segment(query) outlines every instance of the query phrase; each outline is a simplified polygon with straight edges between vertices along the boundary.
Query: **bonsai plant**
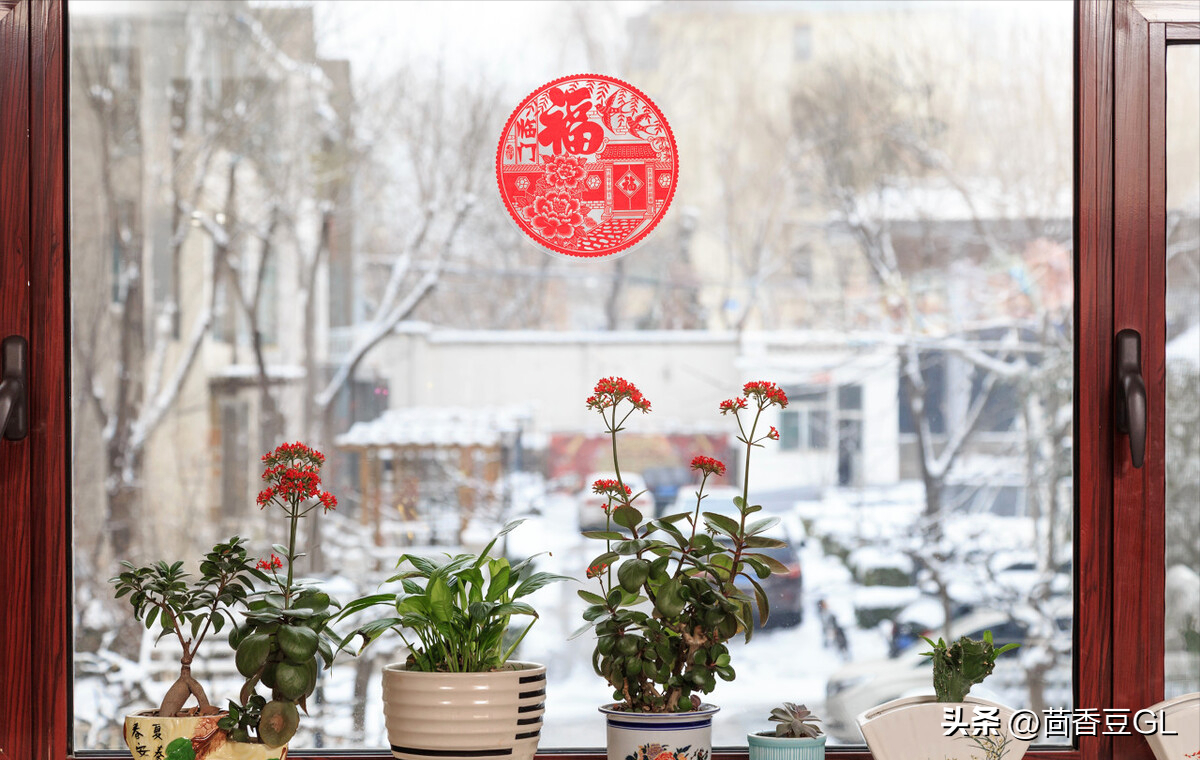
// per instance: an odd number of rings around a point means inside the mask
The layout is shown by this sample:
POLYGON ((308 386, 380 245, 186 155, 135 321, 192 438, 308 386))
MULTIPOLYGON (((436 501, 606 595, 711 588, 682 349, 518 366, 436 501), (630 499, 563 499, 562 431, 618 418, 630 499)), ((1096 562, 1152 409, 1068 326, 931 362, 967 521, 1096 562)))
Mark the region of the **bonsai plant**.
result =
POLYGON ((768 720, 777 724, 773 730, 748 734, 749 757, 753 760, 824 760, 826 738, 818 725, 819 719, 803 705, 786 702, 781 706, 772 709, 768 720))
POLYGON ((121 563, 125 570, 109 580, 115 585, 117 598, 127 597, 136 619, 149 629, 160 628, 155 642, 172 635, 178 642, 181 652, 179 676, 166 692, 157 710, 126 716, 125 739, 131 751, 138 755, 161 756, 173 741, 181 739, 193 756, 201 756, 214 740, 215 717, 221 712, 211 703, 203 686, 192 676, 191 667, 195 657, 209 636, 220 632, 227 622, 233 622, 233 609, 252 592, 254 578, 262 575, 254 566, 240 537, 234 536, 227 541, 216 544, 199 564, 199 575, 194 577, 183 569, 184 563, 159 561, 139 568, 127 560, 121 563), (195 707, 185 707, 191 699, 195 701, 195 707))
POLYGON ((1019 760, 1033 737, 1020 737, 1023 741, 1016 741, 1010 732, 1013 710, 999 704, 967 695, 971 687, 980 683, 992 673, 998 656, 1020 645, 1012 642, 996 649, 990 631, 985 631, 982 640, 975 640, 964 636, 948 645, 941 639, 935 642, 925 637, 932 650, 921 654, 932 658, 934 696, 910 697, 891 701, 860 716, 857 720, 869 747, 877 760, 901 759, 927 755, 954 758, 956 753, 968 752, 982 760, 1019 760))
POLYGON ((690 745, 693 753, 710 754, 711 716, 718 708, 702 703, 701 696, 714 690, 717 678, 731 681, 735 676, 726 642, 741 632, 748 641, 753 633, 756 608, 762 622, 769 616, 769 601, 759 581, 787 568, 758 549, 782 546, 783 542, 763 535, 779 518, 753 518, 762 507, 751 503, 749 493, 751 454, 767 440, 778 440, 778 432, 762 418, 769 408, 787 406, 786 393, 771 382, 746 382, 742 396, 719 403, 718 411, 735 419, 738 442, 745 448, 741 496, 732 499, 737 517, 703 510, 707 482, 726 473, 724 462, 698 455, 690 463, 701 479, 692 510, 648 520, 636 504, 639 497, 622 481, 617 438, 633 411, 648 413, 652 404, 633 383, 612 376, 598 381, 586 405, 600 415, 611 440, 615 479, 596 481, 592 490, 607 497, 605 530, 584 532, 585 537, 604 542, 606 550, 590 561, 587 576, 598 583, 598 592, 581 590, 577 593, 589 604, 583 613, 586 624, 575 635, 595 630, 594 669, 612 686, 615 703, 601 708, 609 721, 609 757, 620 760, 646 750, 631 727, 665 719, 689 729, 678 735, 678 745, 690 745), (748 592, 737 584, 743 578, 748 592))
POLYGON ((341 641, 342 648, 361 636, 360 653, 386 632, 395 630, 410 652, 405 662, 386 665, 383 674, 384 714, 391 747, 396 757, 428 759, 431 755, 495 751, 517 759, 531 759, 536 752, 545 700, 545 665, 509 660, 538 617, 534 607, 521 599, 564 576, 534 570, 531 557, 513 564, 506 558, 490 556, 498 540, 524 521, 516 520, 506 524, 479 554, 460 554, 439 559, 405 553, 397 561, 398 572, 386 581, 401 584, 401 591, 366 596, 347 603, 339 619, 378 607, 386 608, 386 615, 361 625, 341 641), (515 632, 509 628, 514 616, 529 617, 528 623, 515 632), (474 719, 471 732, 463 731, 464 710, 474 719))
POLYGON ((236 650, 235 665, 245 679, 237 702, 230 701, 229 714, 217 723, 233 742, 259 742, 270 747, 282 747, 293 737, 299 725, 299 709, 306 709, 306 701, 316 688, 319 671, 332 666, 336 639, 328 627, 339 606, 326 592, 295 577, 296 562, 305 555, 296 551, 299 521, 320 507, 324 513, 336 507, 337 500, 331 493, 321 490, 320 469, 325 459, 321 453, 300 443, 283 444, 263 456, 265 488, 256 497, 260 509, 275 507, 283 513, 288 529, 287 545, 276 544, 269 560, 260 561, 257 575, 267 586, 245 597, 244 623, 229 633, 229 644, 236 650), (259 685, 270 691, 270 700, 258 693, 259 685))

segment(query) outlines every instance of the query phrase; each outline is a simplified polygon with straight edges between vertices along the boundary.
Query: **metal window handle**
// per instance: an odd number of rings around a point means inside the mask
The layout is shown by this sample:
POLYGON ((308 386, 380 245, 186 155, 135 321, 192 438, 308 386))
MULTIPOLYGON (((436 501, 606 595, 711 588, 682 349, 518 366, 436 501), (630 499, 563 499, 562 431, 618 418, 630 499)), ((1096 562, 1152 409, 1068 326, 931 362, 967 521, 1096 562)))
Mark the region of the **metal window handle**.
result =
POLYGON ((21 336, 10 336, 5 338, 0 346, 0 364, 2 364, 2 380, 0 380, 0 426, 3 430, 3 437, 8 440, 15 441, 24 439, 28 434, 27 389, 27 341, 21 336))
POLYGON ((1132 463, 1135 468, 1142 468, 1144 463, 1147 426, 1147 407, 1146 390, 1141 368, 1141 337, 1136 330, 1124 329, 1117 333, 1115 340, 1116 395, 1115 408, 1116 415, 1115 426, 1118 431, 1128 435, 1132 463))

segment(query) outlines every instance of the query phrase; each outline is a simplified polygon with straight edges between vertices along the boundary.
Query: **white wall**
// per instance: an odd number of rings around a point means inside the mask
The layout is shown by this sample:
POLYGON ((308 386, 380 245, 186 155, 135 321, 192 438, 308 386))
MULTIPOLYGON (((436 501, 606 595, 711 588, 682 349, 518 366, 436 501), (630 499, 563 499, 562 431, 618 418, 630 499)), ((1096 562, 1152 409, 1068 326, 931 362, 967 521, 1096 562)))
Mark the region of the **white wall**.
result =
MULTIPOLYGON (((894 483, 899 478, 896 363, 889 348, 855 346, 844 337, 803 333, 730 333, 669 331, 579 332, 438 330, 421 325, 406 325, 372 355, 371 368, 389 382, 391 407, 432 406, 482 407, 527 404, 532 414, 532 433, 603 431, 602 422, 584 404, 598 378, 617 374, 635 383, 652 402, 653 411, 647 415, 634 414, 625 426, 629 432, 685 432, 691 430, 736 433, 735 420, 717 413, 720 401, 740 394, 742 384, 750 380, 771 380, 781 384, 863 385, 864 452, 864 485, 894 483)), ((754 487, 769 490, 799 486, 837 485, 837 462, 835 452, 780 452, 776 443, 755 452, 754 487)), ((778 413, 774 409, 762 424, 779 426, 778 413)), ((830 434, 830 446, 836 446, 836 434, 830 434)))

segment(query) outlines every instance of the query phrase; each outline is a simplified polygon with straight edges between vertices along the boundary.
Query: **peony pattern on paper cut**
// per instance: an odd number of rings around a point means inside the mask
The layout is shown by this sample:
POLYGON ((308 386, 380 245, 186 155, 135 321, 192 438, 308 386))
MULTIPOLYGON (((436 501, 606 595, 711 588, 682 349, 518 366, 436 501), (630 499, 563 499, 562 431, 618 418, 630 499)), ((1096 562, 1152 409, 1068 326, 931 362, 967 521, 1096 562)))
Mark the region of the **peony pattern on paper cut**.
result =
POLYGON ((532 203, 522 210, 522 214, 532 225, 538 234, 550 240, 561 239, 565 240, 574 236, 584 223, 580 201, 563 192, 549 192, 534 199, 532 203))
POLYGON ((502 199, 512 219, 533 242, 552 253, 583 258, 605 258, 623 253, 646 238, 667 212, 677 186, 678 162, 676 143, 664 115, 648 97, 626 82, 602 75, 578 75, 555 80, 534 91, 514 110, 503 130, 496 155, 497 182, 502 199))

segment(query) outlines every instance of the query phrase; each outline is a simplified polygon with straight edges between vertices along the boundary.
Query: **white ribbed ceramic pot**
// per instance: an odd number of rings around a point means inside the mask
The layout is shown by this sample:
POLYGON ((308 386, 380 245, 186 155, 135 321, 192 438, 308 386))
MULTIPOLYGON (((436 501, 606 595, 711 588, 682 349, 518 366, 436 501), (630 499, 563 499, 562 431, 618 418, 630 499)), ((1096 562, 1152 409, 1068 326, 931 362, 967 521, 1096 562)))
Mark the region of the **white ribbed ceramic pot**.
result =
POLYGON ((749 760, 824 760, 827 737, 823 735, 815 738, 803 737, 782 737, 771 734, 752 733, 747 735, 749 760))
POLYGON ((607 718, 607 760, 708 760, 711 756, 711 734, 712 716, 721 708, 703 703, 698 710, 684 713, 634 713, 617 710, 614 704, 598 708, 607 718))
POLYGON ((965 760, 971 757, 1001 757, 1005 760, 1020 760, 1030 745, 1029 740, 1012 736, 1010 732, 1013 709, 994 702, 969 696, 961 703, 939 703, 933 694, 894 700, 865 712, 856 718, 874 760, 965 760), (946 708, 961 708, 962 720, 970 724, 976 707, 994 708, 999 720, 998 735, 973 737, 962 731, 947 737, 943 728, 946 708), (982 747, 977 742, 1004 744, 1003 754, 997 754, 982 747))
POLYGON ((501 670, 478 673, 432 673, 411 671, 401 663, 387 665, 383 671, 383 694, 385 721, 392 754, 400 760, 476 760, 492 758, 532 760, 537 748, 544 711, 546 688, 545 665, 510 661, 501 670))
POLYGON ((287 760, 287 747, 272 747, 259 743, 230 742, 223 731, 218 730, 217 721, 228 713, 197 717, 158 717, 153 710, 125 716, 124 738, 134 758, 162 758, 166 760, 287 760))
POLYGON ((1153 713, 1159 730, 1144 736, 1158 760, 1181 760, 1200 756, 1200 692, 1194 692, 1161 702, 1147 709, 1147 712, 1153 713))

